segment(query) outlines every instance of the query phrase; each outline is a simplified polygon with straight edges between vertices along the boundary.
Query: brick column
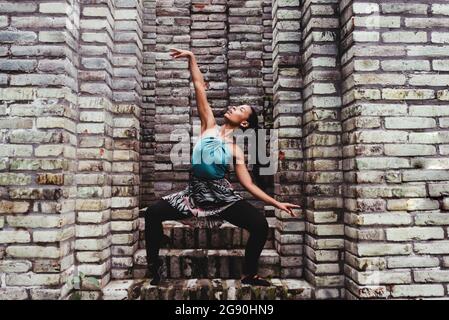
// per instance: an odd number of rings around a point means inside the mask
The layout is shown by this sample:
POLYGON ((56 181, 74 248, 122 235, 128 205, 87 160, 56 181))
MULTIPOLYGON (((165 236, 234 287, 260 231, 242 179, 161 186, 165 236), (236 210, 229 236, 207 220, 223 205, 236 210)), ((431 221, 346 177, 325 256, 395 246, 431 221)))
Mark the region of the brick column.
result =
MULTIPOLYGON (((154 133, 155 127, 155 92, 156 80, 155 76, 156 44, 156 0, 144 0, 143 5, 143 16, 144 20, 143 31, 143 62, 142 71, 143 75, 142 82, 143 89, 142 93, 143 99, 140 121, 141 125, 140 178, 140 196, 139 207, 143 208, 147 207, 156 200, 154 193, 155 154, 155 137, 154 133)), ((144 231, 145 227, 144 220, 145 211, 141 211, 139 221, 139 248, 145 249, 144 236, 144 231)))
POLYGON ((229 41, 228 48, 228 61, 229 67, 228 71, 229 85, 229 105, 250 104, 254 104, 259 106, 263 106, 263 96, 264 92, 263 88, 262 77, 263 34, 264 30, 262 21, 263 1, 233 1, 229 3, 228 16, 229 32, 228 37, 229 41))
POLYGON ((74 269, 74 254, 76 180, 74 174, 76 167, 76 121, 79 116, 77 106, 77 76, 76 69, 78 64, 77 49, 79 7, 77 1, 70 5, 63 1, 54 1, 50 3, 3 1, 0 6, 0 55, 3 59, 0 63, 0 133, 0 276, 1 280, 0 299, 65 299, 71 291, 71 279, 74 269))
POLYGON ((141 124, 141 143, 140 162, 141 166, 140 171, 140 207, 146 207, 155 200, 153 187, 154 173, 154 151, 155 139, 154 135, 155 117, 155 87, 156 83, 155 74, 155 60, 156 56, 155 52, 156 44, 156 0, 144 0, 143 16, 144 18, 143 33, 143 64, 142 68, 143 76, 142 80, 143 84, 143 101, 142 110, 140 118, 141 124))
MULTIPOLYGON (((280 1, 273 1, 272 13, 273 17, 273 107, 274 127, 277 131, 278 141, 278 150, 270 150, 279 154, 278 170, 274 178, 274 189, 275 197, 280 201, 285 201, 303 205, 302 192, 303 168, 301 144, 301 117, 303 110, 301 88, 302 90, 302 79, 300 69, 300 41, 301 37, 300 24, 300 10, 299 1, 280 1)), ((275 235, 275 246, 281 257, 281 276, 293 278, 302 276, 303 251, 304 216, 301 210, 294 209, 300 215, 295 219, 287 213, 276 209, 275 213, 277 220, 275 235)))
MULTIPOLYGON (((191 6, 191 23, 190 42, 191 50, 197 58, 197 61, 207 85, 207 95, 209 103, 217 119, 221 122, 221 115, 228 105, 227 60, 227 16, 228 18, 226 1, 197 1, 193 0, 191 6)), ((196 99, 194 95, 194 88, 192 83, 191 88, 191 101, 192 123, 197 125, 198 132, 192 133, 195 135, 199 134, 200 124, 200 120, 197 110, 196 99)))
MULTIPOLYGON (((263 10, 261 23, 263 27, 263 34, 262 43, 263 47, 262 54, 262 63, 261 74, 263 90, 263 110, 262 115, 263 119, 261 125, 267 132, 267 139, 268 139, 273 132, 273 67, 272 69, 273 61, 273 55, 272 44, 273 38, 272 15, 272 0, 263 0, 262 5, 262 10, 263 10)), ((265 192, 273 196, 274 188, 274 175, 263 175, 265 192)), ((270 150, 270 147, 267 147, 267 154, 270 150)), ((268 140, 266 145, 270 144, 268 140)))
POLYGON ((170 0, 168 1, 156 1, 156 14, 157 18, 156 29, 157 34, 156 53, 156 88, 155 93, 156 97, 155 130, 155 154, 154 193, 156 200, 171 192, 184 188, 188 178, 189 158, 185 158, 185 164, 173 165, 170 159, 170 152, 174 144, 180 141, 171 141, 170 137, 173 131, 177 129, 191 132, 189 109, 190 111, 190 73, 188 69, 188 61, 184 59, 173 59, 169 54, 169 48, 174 47, 184 49, 190 49, 190 27, 191 23, 190 12, 191 1, 181 2, 170 0))
POLYGON ((341 170, 341 131, 340 114, 341 104, 340 85, 341 81, 338 51, 339 39, 339 13, 338 0, 324 2, 316 0, 307 0, 302 2, 302 70, 304 78, 303 94, 304 98, 304 110, 302 128, 304 138, 303 147, 305 161, 304 192, 307 199, 305 208, 306 213, 305 260, 305 278, 315 286, 315 295, 317 299, 342 297, 344 283, 342 258, 344 245, 343 236, 344 232, 342 208, 343 204, 342 193, 343 174, 341 170))
POLYGON ((448 149, 449 135, 447 130, 449 70, 448 65, 448 23, 449 7, 448 3, 392 3, 388 1, 342 1, 341 6, 342 11, 344 94, 344 107, 342 113, 345 146, 344 161, 345 179, 349 186, 345 191, 345 220, 347 237, 345 263, 347 298, 433 298, 447 296, 448 264, 445 258, 449 252, 448 229, 448 149))
POLYGON ((262 75, 264 95, 263 108, 264 106, 264 128, 269 129, 273 128, 273 69, 272 67, 273 63, 272 54, 273 56, 272 44, 273 38, 272 15, 272 0, 264 0, 262 4, 263 13, 262 15, 263 35, 262 42, 263 46, 262 63, 262 75))
POLYGON ((78 161, 77 176, 78 188, 76 231, 76 259, 78 275, 82 277, 80 294, 82 299, 92 299, 100 297, 102 287, 110 281, 111 257, 110 247, 111 243, 110 223, 111 211, 111 191, 112 141, 112 82, 113 69, 110 59, 113 47, 113 23, 114 9, 111 4, 101 1, 81 0, 81 25, 79 49, 81 53, 79 70, 80 88, 79 100, 80 108, 80 116, 76 131, 79 137, 77 155, 78 161))
POLYGON ((116 1, 114 13, 115 22, 114 27, 114 53, 112 61, 114 74, 112 84, 114 105, 113 110, 113 128, 112 179, 111 209, 112 255, 112 279, 118 279, 132 278, 133 256, 138 247, 139 186, 140 180, 140 120, 142 101, 142 51, 143 47, 142 40, 143 32, 142 27, 143 21, 142 0, 127 0, 125 1, 116 1))
MULTIPOLYGON (((264 106, 264 97, 263 76, 262 72, 263 64, 263 52, 264 48, 263 39, 264 30, 263 23, 263 1, 233 1, 228 4, 228 71, 229 101, 228 105, 235 105, 248 104, 255 105, 261 108, 264 106)), ((237 190, 252 203, 261 209, 264 205, 236 183, 237 190)), ((252 165, 248 163, 251 157, 247 157, 248 170, 252 170, 252 165)), ((237 178, 233 175, 231 181, 237 183, 237 178)), ((249 148, 245 140, 245 151, 249 148)), ((263 116, 260 116, 259 122, 261 125, 263 116)))

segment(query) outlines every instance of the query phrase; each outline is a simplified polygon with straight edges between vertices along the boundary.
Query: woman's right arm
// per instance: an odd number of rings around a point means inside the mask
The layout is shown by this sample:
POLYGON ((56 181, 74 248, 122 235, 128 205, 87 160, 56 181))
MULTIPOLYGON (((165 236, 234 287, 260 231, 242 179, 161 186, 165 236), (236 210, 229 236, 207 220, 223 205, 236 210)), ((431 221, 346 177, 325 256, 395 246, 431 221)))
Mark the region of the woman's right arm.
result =
POLYGON ((197 107, 201 122, 201 134, 206 130, 215 126, 216 122, 211 108, 207 100, 206 87, 203 76, 198 66, 195 55, 192 52, 189 56, 189 66, 195 90, 195 92, 197 107))
POLYGON ((198 66, 195 55, 191 51, 172 48, 170 49, 174 52, 170 54, 175 58, 186 57, 188 58, 189 66, 193 84, 194 84, 197 107, 201 122, 201 134, 206 130, 215 126, 216 122, 211 108, 207 100, 206 87, 203 76, 198 66))

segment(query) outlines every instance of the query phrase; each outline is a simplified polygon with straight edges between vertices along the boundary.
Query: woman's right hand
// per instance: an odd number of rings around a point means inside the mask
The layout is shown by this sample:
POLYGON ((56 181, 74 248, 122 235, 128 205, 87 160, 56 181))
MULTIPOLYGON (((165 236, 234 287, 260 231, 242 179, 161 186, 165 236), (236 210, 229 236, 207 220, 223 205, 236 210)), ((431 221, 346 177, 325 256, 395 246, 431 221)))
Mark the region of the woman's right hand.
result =
POLYGON ((176 59, 176 58, 187 57, 193 56, 193 53, 191 51, 187 50, 180 49, 174 48, 170 48, 170 51, 173 51, 170 54, 172 57, 176 59))

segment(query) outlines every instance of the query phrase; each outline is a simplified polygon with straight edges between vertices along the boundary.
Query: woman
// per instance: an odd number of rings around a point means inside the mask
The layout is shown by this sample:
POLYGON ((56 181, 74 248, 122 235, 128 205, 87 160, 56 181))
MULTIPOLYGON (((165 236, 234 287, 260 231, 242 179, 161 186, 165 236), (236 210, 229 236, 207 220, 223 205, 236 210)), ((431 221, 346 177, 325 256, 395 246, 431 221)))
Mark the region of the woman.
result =
POLYGON ((162 221, 167 220, 183 220, 193 217, 196 225, 204 225, 209 227, 218 226, 225 220, 249 231, 249 237, 246 244, 242 284, 270 286, 270 282, 262 278, 257 274, 258 260, 265 244, 268 233, 268 224, 264 214, 234 191, 228 180, 224 177, 231 160, 235 160, 235 171, 241 185, 257 198, 295 216, 291 208, 298 208, 298 205, 278 201, 268 195, 253 183, 250 175, 245 164, 244 154, 241 148, 233 142, 231 135, 235 129, 241 129, 258 128, 258 119, 256 109, 249 105, 231 106, 224 116, 225 124, 218 127, 206 96, 206 86, 201 72, 198 67, 195 56, 191 51, 172 48, 170 55, 174 58, 187 58, 195 90, 198 111, 201 122, 201 133, 198 141, 194 146, 192 158, 192 179, 184 190, 167 195, 147 209, 145 215, 145 235, 147 258, 149 270, 153 277, 151 284, 158 284, 161 279, 161 271, 162 263, 158 256, 161 241, 163 236, 162 221), (204 162, 206 156, 210 158, 204 162))

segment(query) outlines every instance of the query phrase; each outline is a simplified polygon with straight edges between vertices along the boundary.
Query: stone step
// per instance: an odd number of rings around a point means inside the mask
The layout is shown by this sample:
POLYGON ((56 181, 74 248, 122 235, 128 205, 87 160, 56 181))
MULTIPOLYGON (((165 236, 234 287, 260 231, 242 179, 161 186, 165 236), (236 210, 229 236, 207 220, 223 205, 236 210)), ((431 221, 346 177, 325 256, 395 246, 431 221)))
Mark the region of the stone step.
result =
MULTIPOLYGON (((244 258, 244 249, 219 250, 209 249, 161 249, 159 253, 164 262, 164 277, 172 279, 195 278, 212 278, 235 279, 240 279, 242 274, 242 269, 244 258)), ((268 249, 264 249, 259 259, 259 275, 264 276, 279 277, 280 273, 280 258, 276 250, 268 249)), ((139 249, 134 256, 134 263, 133 278, 145 278, 146 272, 146 253, 144 249, 139 249)))
MULTIPOLYGON (((193 228, 178 221, 170 220, 163 222, 164 237, 161 248, 180 249, 244 249, 250 233, 247 230, 237 227, 226 221, 221 227, 216 229, 202 228, 193 228)), ((268 216, 267 220, 270 227, 267 240, 264 249, 274 249, 274 231, 276 223, 276 218, 268 216)), ((141 217, 140 226, 140 231, 139 248, 145 248, 144 232, 145 222, 141 217)))
POLYGON ((133 279, 129 280, 113 280, 108 283, 102 290, 102 300, 136 300, 140 298, 142 286, 149 281, 146 279, 133 279))
POLYGON ((268 287, 258 286, 253 286, 242 284, 240 280, 208 279, 195 279, 167 281, 158 286, 153 286, 147 280, 142 286, 140 299, 143 300, 209 300, 301 300, 312 299, 313 293, 312 287, 306 282, 302 280, 292 279, 281 279, 275 278, 270 280, 273 285, 268 287))
POLYGON ((264 206, 265 216, 268 217, 275 217, 275 207, 270 205, 266 205, 264 206))
POLYGON ((314 288, 307 282, 300 279, 287 279, 271 278, 272 286, 266 287, 241 284, 241 280, 227 279, 196 279, 170 280, 164 280, 157 286, 151 285, 149 279, 124 280, 116 280, 112 281, 102 290, 103 294, 103 300, 213 300, 301 300, 312 299, 314 296, 314 288))

